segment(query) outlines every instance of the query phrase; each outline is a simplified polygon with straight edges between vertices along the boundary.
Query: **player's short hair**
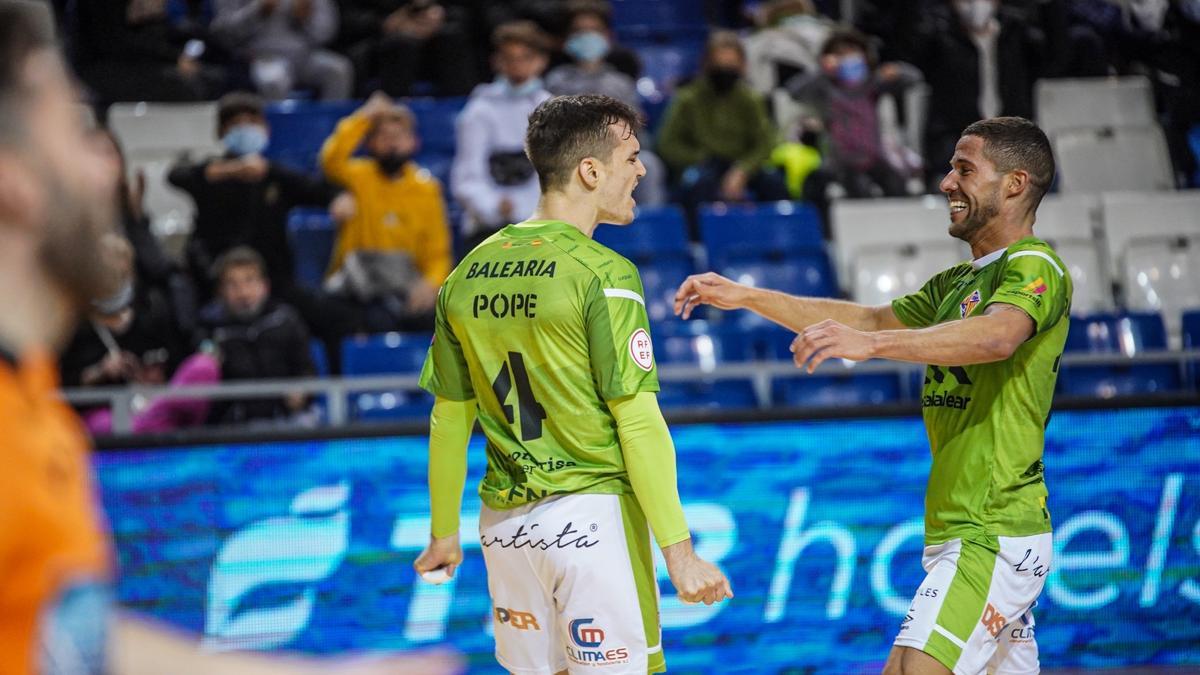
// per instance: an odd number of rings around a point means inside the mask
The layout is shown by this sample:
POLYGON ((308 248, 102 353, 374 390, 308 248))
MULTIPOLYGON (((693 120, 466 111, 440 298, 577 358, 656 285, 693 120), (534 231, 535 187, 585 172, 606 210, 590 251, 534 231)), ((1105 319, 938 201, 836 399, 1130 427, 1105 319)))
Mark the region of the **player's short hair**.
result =
POLYGON ((620 140, 608 129, 612 124, 624 124, 633 135, 643 126, 640 114, 629 105, 607 96, 599 95, 557 96, 544 102, 530 115, 525 141, 525 151, 537 174, 543 192, 563 188, 569 181, 572 173, 584 158, 594 157, 606 163, 620 140))
POLYGON ((548 36, 531 20, 517 20, 501 24, 495 29, 492 35, 492 44, 494 49, 498 50, 507 44, 518 44, 545 55, 550 54, 550 42, 548 36))
POLYGON ((712 32, 706 43, 704 55, 704 62, 707 64, 711 59, 713 54, 717 51, 723 49, 730 49, 736 51, 739 55, 742 61, 745 62, 747 58, 745 48, 741 39, 736 32, 729 30, 717 30, 712 32))
POLYGON ((210 274, 218 287, 223 284, 225 275, 232 269, 243 267, 254 267, 263 278, 267 278, 267 268, 263 257, 254 249, 244 244, 233 248, 220 255, 211 267, 210 274))
POLYGON ((28 59, 38 51, 53 48, 55 44, 54 26, 48 3, 40 3, 21 0, 0 0, 0 145, 12 145, 21 142, 25 136, 24 103, 30 82, 26 81, 25 69, 28 59))
POLYGON ((263 98, 250 92, 236 91, 225 95, 218 100, 217 127, 218 134, 224 132, 233 119, 240 115, 249 114, 265 119, 265 103, 263 98))
POLYGON ((984 139, 983 154, 1002 173, 1020 169, 1028 172, 1034 190, 1032 206, 1037 206, 1052 184, 1056 168, 1051 145, 1045 133, 1033 122, 1023 117, 1005 116, 982 120, 972 123, 962 132, 961 136, 976 136, 984 139))

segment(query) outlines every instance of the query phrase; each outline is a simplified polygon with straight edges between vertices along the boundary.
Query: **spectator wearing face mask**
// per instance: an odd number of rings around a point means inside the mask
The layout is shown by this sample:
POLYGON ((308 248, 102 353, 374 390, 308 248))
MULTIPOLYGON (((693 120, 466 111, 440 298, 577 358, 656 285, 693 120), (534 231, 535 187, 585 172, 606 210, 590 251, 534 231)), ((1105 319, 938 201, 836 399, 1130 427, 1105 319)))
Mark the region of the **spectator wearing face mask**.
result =
MULTIPOLYGON (((214 266, 218 298, 200 312, 199 343, 214 350, 220 360, 220 375, 222 381, 311 377, 316 371, 311 357, 309 331, 294 309, 271 297, 271 288, 262 257, 250 247, 240 246, 223 253, 214 266)), ((261 399, 214 402, 208 419, 221 423, 234 423, 254 420, 287 418, 306 409, 308 398, 304 393, 291 393, 280 399, 261 399)))
POLYGON ((494 32, 492 64, 497 74, 495 81, 476 87, 456 122, 456 153, 451 171, 451 191, 464 211, 462 230, 465 249, 469 250, 504 226, 524 220, 532 214, 539 199, 539 184, 535 173, 524 151, 524 139, 529 116, 537 106, 551 96, 540 79, 548 63, 548 39, 536 25, 529 21, 516 21, 500 25, 494 32))
POLYGON ((884 95, 899 95, 907 88, 922 81, 921 73, 914 67, 897 61, 876 66, 868 38, 853 30, 841 30, 834 33, 821 48, 821 70, 796 76, 787 82, 787 88, 794 98, 806 107, 812 119, 810 127, 821 131, 819 145, 824 151, 823 169, 853 198, 871 197, 876 190, 887 196, 906 195, 906 181, 919 166, 919 161, 903 148, 884 146, 878 111, 879 98, 884 95))
POLYGON ((677 91, 669 106, 659 132, 659 154, 672 170, 682 202, 693 216, 699 204, 708 201, 778 200, 787 198, 786 186, 779 174, 762 169, 777 140, 777 134, 761 98, 742 81, 746 56, 738 36, 730 31, 717 31, 710 37, 703 62, 703 75, 677 91))
POLYGON ((794 76, 819 70, 819 55, 834 26, 833 22, 821 16, 811 0, 772 0, 764 4, 762 11, 763 27, 745 40, 748 65, 747 80, 751 87, 762 95, 767 96, 794 76))
POLYGON ((403 295, 401 314, 426 318, 430 327, 437 290, 452 267, 451 239, 440 182, 412 160, 420 145, 415 116, 408 108, 394 103, 383 92, 376 92, 360 109, 340 122, 321 150, 320 163, 327 177, 347 190, 349 197, 340 197, 333 210, 339 229, 329 269, 331 280, 342 271, 352 276, 347 281, 354 284, 358 268, 397 272, 400 265, 413 272, 400 281, 385 288, 376 283, 369 289, 359 286, 344 288, 365 302, 396 293, 403 295), (367 157, 354 157, 360 145, 366 149, 367 157), (355 266, 346 266, 353 256, 355 266))
MULTIPOLYGON (((644 114, 633 77, 621 72, 606 59, 612 53, 613 37, 609 24, 610 12, 606 3, 591 3, 573 4, 563 49, 572 61, 555 67, 546 76, 546 88, 554 95, 600 94, 617 99, 644 114)), ((643 133, 642 149, 639 155, 648 172, 640 181, 633 195, 639 205, 659 205, 667 202, 666 173, 661 159, 648 148, 650 142, 647 134, 643 133)))
POLYGON ((196 162, 181 160, 168 173, 168 182, 190 194, 196 205, 195 225, 187 247, 187 258, 199 293, 207 297, 211 284, 207 276, 217 256, 238 245, 247 245, 255 249, 266 261, 269 277, 278 292, 291 287, 294 264, 286 234, 287 213, 296 206, 326 206, 337 193, 328 184, 267 160, 261 154, 269 142, 269 129, 260 97, 245 93, 232 93, 219 100, 217 134, 226 150, 225 155, 196 162))
POLYGON ((922 70, 931 90, 925 145, 925 164, 929 181, 941 177, 963 128, 976 120, 1003 115, 1033 118, 1033 82, 1050 73, 1051 66, 1064 60, 1053 51, 1066 45, 1065 37, 1060 35, 1047 36, 1041 29, 1029 24, 1021 14, 1006 11, 997 0, 947 0, 945 4, 929 11, 919 27, 909 48, 910 60, 922 70))

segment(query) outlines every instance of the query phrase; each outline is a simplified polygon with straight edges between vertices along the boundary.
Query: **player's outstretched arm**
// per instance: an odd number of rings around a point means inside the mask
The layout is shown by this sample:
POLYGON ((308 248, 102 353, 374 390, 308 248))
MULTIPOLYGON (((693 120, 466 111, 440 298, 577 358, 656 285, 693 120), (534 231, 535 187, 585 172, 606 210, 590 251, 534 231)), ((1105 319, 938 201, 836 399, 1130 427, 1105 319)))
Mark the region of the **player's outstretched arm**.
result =
POLYGON ((843 358, 858 361, 874 358, 880 358, 917 363, 934 363, 945 366, 956 366, 995 362, 1007 359, 1034 333, 1035 325, 1032 318, 1018 307, 1006 304, 995 304, 988 307, 983 314, 958 321, 952 321, 921 329, 891 330, 870 333, 830 320, 820 322, 803 329, 791 345, 795 364, 811 373, 824 361, 831 358, 843 358))
POLYGON ((641 392, 634 395, 609 401, 608 405, 616 421, 620 444, 634 493, 645 514, 666 561, 670 577, 681 599, 687 602, 711 604, 733 596, 729 581, 719 569, 696 555, 691 544, 690 535, 678 494, 675 452, 668 428, 652 392, 641 392))
POLYGON ((740 284, 713 272, 690 276, 682 283, 675 297, 675 314, 687 319, 699 305, 710 305, 719 309, 747 309, 797 333, 821 320, 830 319, 862 331, 874 331, 904 327, 888 305, 873 307, 834 299, 801 297, 767 289, 760 289, 740 284))
POLYGON ((451 578, 462 558, 459 536, 461 500, 466 478, 466 452, 477 411, 476 400, 457 401, 437 396, 430 419, 429 470, 428 475, 431 509, 431 542, 414 563, 417 572, 423 574, 441 569, 451 578))

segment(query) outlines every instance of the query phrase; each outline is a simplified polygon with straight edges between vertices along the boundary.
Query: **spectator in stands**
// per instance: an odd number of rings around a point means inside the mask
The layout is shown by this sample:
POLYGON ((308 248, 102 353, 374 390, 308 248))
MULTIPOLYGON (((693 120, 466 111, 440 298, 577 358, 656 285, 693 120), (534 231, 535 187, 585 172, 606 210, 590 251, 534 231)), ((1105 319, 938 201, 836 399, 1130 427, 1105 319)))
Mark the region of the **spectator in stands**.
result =
MULTIPOLYGON (((264 260, 253 248, 239 246, 224 253, 216 263, 214 273, 217 283, 217 299, 201 311, 199 336, 202 344, 207 341, 219 356, 221 380, 226 381, 315 376, 316 370, 312 359, 308 329, 294 309, 272 298, 264 260)), ((214 403, 209 419, 221 423, 235 423, 253 420, 288 418, 307 409, 308 395, 293 392, 282 399, 256 399, 214 403)))
POLYGON ((762 99, 742 81, 745 65, 745 53, 737 34, 727 31, 716 31, 710 36, 703 61, 703 73, 696 81, 679 89, 670 104, 659 132, 659 154, 675 174, 682 202, 693 216, 699 203, 712 200, 739 201, 754 199, 764 201, 788 198, 786 188, 779 174, 764 169, 764 164, 776 142, 776 131, 768 116, 762 99))
POLYGON ((634 83, 641 76, 642 66, 640 58, 635 51, 620 44, 612 27, 612 8, 608 0, 569 0, 563 7, 566 12, 563 50, 552 55, 551 62, 553 71, 565 63, 577 63, 582 60, 578 53, 580 47, 597 52, 599 43, 594 37, 581 38, 577 35, 594 32, 604 38, 606 47, 600 60, 610 68, 629 77, 634 83), (576 41, 574 48, 569 45, 572 36, 576 41))
POLYGON ((168 181, 191 195, 196 205, 195 225, 187 246, 187 256, 197 287, 206 298, 211 285, 207 276, 217 256, 238 245, 250 245, 265 258, 270 278, 277 292, 286 292, 292 284, 293 261, 286 235, 287 213, 295 206, 327 206, 337 192, 328 184, 265 159, 261 153, 269 141, 269 131, 262 100, 253 94, 233 93, 222 98, 218 105, 217 135, 226 149, 225 155, 196 162, 181 160, 169 172, 168 181))
POLYGON ((465 96, 479 80, 474 44, 471 37, 468 12, 463 7, 447 6, 435 0, 339 0, 341 25, 338 42, 354 63, 360 90, 365 94, 367 85, 375 81, 383 91, 393 97, 411 96, 415 82, 424 81, 432 84, 434 96, 465 96))
POLYGON ((834 26, 832 22, 818 14, 812 0, 771 0, 762 7, 763 27, 745 40, 747 59, 747 83, 760 94, 766 97, 794 76, 819 70, 819 55, 834 26))
POLYGON ((103 110, 109 103, 119 101, 198 101, 215 97, 224 88, 225 76, 222 70, 201 60, 205 52, 204 43, 173 27, 168 20, 166 0, 88 0, 74 3, 74 17, 67 16, 73 27, 69 35, 73 43, 74 63, 81 78, 92 90, 98 109, 103 110))
MULTIPOLYGON (((629 105, 640 113, 644 113, 633 77, 616 69, 606 58, 612 53, 612 33, 609 25, 610 11, 606 3, 586 2, 572 5, 572 12, 564 48, 571 61, 555 67, 546 75, 546 88, 555 95, 601 94, 611 97, 629 105)), ((646 175, 639 182, 634 195, 639 205, 659 205, 667 202, 665 169, 660 158, 649 149, 649 133, 642 133, 642 149, 639 156, 646 168, 646 175)))
POLYGON ((1051 72, 1051 65, 1063 61, 1053 51, 1066 45, 1064 35, 1046 35, 1039 29, 1028 24, 1021 15, 1007 11, 998 0, 947 0, 945 5, 931 9, 923 19, 908 50, 912 60, 923 72, 931 90, 924 156, 928 180, 940 180, 963 128, 976 120, 1003 115, 1033 118, 1033 84, 1036 79, 1051 72))
POLYGON ((499 26, 493 36, 493 66, 497 73, 496 81, 476 87, 456 123, 456 153, 451 172, 451 192, 465 210, 462 231, 467 251, 501 228, 529 217, 537 205, 539 186, 534 170, 524 152, 524 138, 529 116, 538 105, 550 97, 540 78, 548 63, 548 37, 531 21, 516 21, 499 26))
POLYGON ((354 74, 353 66, 347 57, 324 48, 336 36, 338 25, 338 12, 333 0, 215 0, 216 12, 211 25, 212 34, 223 42, 225 46, 249 64, 251 78, 258 90, 271 99, 286 98, 295 87, 315 88, 320 99, 339 100, 349 98, 353 90, 354 74))
POLYGON ((407 107, 393 103, 383 92, 376 92, 358 111, 341 121, 321 150, 320 163, 327 177, 347 190, 350 197, 340 199, 334 211, 340 228, 329 270, 333 287, 364 303, 381 303, 391 319, 371 330, 431 328, 437 291, 452 267, 451 239, 440 182, 412 160, 420 143, 414 115, 407 107), (369 157, 355 159, 353 155, 363 145, 369 157))
POLYGON ((885 95, 900 96, 904 90, 922 80, 921 71, 903 62, 876 63, 873 49, 865 36, 853 30, 840 30, 833 33, 821 49, 821 64, 819 70, 795 76, 787 82, 788 91, 812 114, 813 127, 823 133, 819 145, 824 151, 823 170, 853 198, 872 197, 878 192, 888 196, 907 195, 906 183, 920 168, 920 158, 907 148, 885 145, 881 132, 878 108, 880 98, 885 95))

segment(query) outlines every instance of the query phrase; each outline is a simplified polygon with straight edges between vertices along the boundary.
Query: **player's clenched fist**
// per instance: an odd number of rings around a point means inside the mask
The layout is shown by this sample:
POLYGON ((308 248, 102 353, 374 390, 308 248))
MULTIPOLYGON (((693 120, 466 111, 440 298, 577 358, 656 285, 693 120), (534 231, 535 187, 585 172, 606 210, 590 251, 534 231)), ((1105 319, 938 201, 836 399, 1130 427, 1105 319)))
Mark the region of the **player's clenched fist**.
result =
POLYGON ((707 606, 734 596, 729 581, 717 567, 696 555, 689 539, 662 549, 670 578, 681 600, 690 603, 704 602, 707 606))
POLYGON ((715 273, 709 272, 687 277, 678 290, 675 296, 674 313, 687 320, 695 308, 702 304, 712 305, 720 309, 737 309, 743 307, 747 295, 752 289, 715 273))
POLYGON ((421 576, 436 583, 452 578, 457 567, 462 562, 463 556, 458 533, 447 537, 435 538, 431 537, 430 543, 414 562, 414 567, 421 576), (438 570, 444 571, 445 575, 444 580, 438 570))

